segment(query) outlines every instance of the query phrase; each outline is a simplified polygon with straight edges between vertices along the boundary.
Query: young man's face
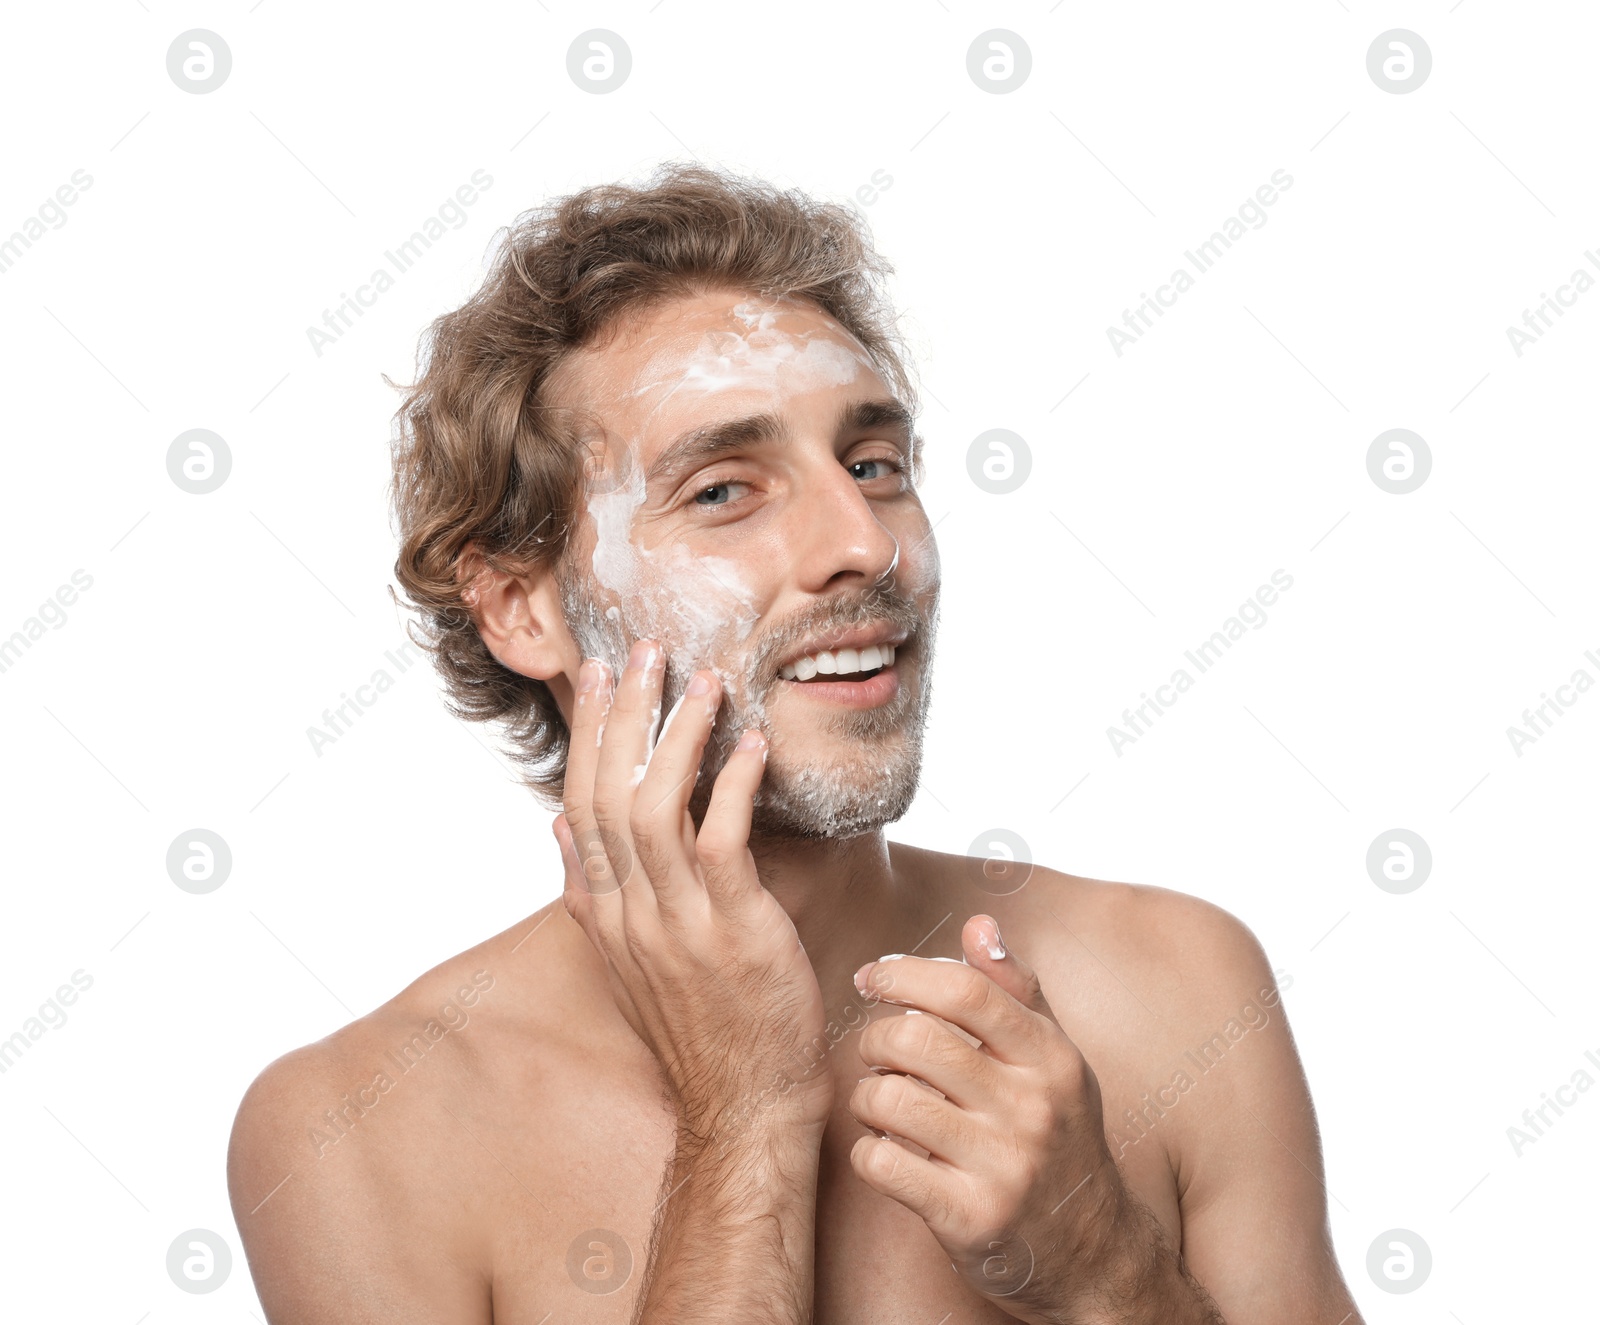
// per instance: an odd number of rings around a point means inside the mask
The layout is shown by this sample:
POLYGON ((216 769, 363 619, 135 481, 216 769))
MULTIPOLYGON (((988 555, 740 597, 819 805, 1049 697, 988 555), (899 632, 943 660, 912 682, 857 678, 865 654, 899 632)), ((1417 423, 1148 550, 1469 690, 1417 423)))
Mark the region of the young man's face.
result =
POLYGON ((759 726, 770 742, 766 771, 755 804, 753 831, 770 836, 845 837, 895 821, 909 808, 918 778, 938 605, 939 565, 930 524, 912 485, 912 424, 857 340, 813 304, 727 291, 674 301, 625 319, 618 334, 565 360, 549 382, 551 404, 581 410, 592 462, 588 491, 559 577, 568 626, 582 655, 603 658, 619 676, 634 639, 657 639, 668 656, 662 703, 669 714, 696 669, 713 670, 725 692, 691 807, 698 822, 714 782, 742 729, 759 726), (784 678, 785 665, 827 647, 829 635, 863 628, 871 639, 898 640, 893 661, 874 679, 840 677, 784 678))

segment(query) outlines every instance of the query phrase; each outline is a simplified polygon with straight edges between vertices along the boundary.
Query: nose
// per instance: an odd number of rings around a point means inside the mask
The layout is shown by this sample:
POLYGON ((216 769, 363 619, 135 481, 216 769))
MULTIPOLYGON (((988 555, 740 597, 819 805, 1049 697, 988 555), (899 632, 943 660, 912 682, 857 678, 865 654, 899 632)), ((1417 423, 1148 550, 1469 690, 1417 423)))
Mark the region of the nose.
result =
POLYGON ((831 458, 815 470, 806 471, 804 494, 794 505, 788 540, 800 588, 809 593, 823 593, 845 587, 867 588, 890 579, 899 565, 900 547, 895 535, 881 522, 878 511, 846 466, 831 458))

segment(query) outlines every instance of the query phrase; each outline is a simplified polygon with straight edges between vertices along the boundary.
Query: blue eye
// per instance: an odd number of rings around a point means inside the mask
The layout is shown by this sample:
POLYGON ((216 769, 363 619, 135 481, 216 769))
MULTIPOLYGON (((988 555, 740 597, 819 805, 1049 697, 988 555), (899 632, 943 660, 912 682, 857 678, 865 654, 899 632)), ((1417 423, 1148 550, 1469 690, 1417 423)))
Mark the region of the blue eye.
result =
POLYGON ((732 487, 747 486, 736 480, 728 480, 703 487, 697 492, 694 499, 696 504, 713 507, 730 504, 728 500, 707 502, 702 503, 699 499, 709 494, 724 491, 732 487))
MULTIPOLYGON (((705 485, 698 489, 688 503, 702 509, 718 509, 736 504, 740 497, 727 495, 729 489, 749 489, 751 485, 743 480, 731 478, 705 485), (715 498, 715 494, 724 494, 721 500, 715 498), (713 500, 703 500, 709 497, 713 500)), ((858 481, 870 482, 903 472, 903 466, 897 458, 881 457, 871 457, 851 462, 847 467, 858 481)))
MULTIPOLYGON (((882 458, 870 458, 853 462, 850 468, 854 470, 864 466, 883 466, 888 465, 898 469, 896 462, 882 458)), ((881 474, 863 475, 858 474, 857 477, 872 478, 881 477, 881 474)))

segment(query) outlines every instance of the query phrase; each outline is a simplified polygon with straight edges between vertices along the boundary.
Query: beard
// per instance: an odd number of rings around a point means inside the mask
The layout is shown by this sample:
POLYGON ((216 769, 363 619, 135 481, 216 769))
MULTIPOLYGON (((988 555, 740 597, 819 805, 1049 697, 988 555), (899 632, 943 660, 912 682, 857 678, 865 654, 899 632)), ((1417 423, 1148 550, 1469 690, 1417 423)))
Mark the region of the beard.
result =
POLYGON ((555 572, 567 624, 584 657, 600 658, 618 679, 636 638, 657 639, 666 655, 660 712, 670 715, 697 669, 714 671, 723 687, 688 808, 698 832, 709 805, 714 784, 744 730, 755 726, 769 742, 766 766, 752 803, 751 836, 772 839, 845 839, 876 830, 905 816, 913 802, 921 771, 938 611, 936 592, 924 618, 915 601, 890 584, 879 583, 858 597, 822 599, 762 640, 752 651, 724 644, 711 650, 683 647, 673 626, 674 606, 670 589, 646 586, 629 600, 602 606, 593 580, 563 557, 555 572), (909 634, 896 653, 915 648, 913 684, 902 683, 893 701, 871 709, 841 709, 820 719, 814 731, 837 751, 821 759, 790 740, 769 719, 766 700, 781 682, 775 673, 778 659, 816 632, 886 624, 909 634))

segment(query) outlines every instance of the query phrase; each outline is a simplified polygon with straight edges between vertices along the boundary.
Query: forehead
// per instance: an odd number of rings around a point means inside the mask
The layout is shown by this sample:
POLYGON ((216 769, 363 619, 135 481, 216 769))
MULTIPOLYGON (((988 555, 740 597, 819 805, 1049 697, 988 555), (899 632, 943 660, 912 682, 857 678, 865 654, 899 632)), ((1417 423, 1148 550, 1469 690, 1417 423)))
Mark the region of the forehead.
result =
POLYGON ((827 313, 804 299, 765 297, 735 290, 720 290, 658 302, 622 317, 598 340, 571 355, 551 374, 550 398, 596 418, 610 442, 629 441, 645 455, 684 428, 753 411, 820 408, 831 416, 841 395, 893 396, 859 341, 827 313))

